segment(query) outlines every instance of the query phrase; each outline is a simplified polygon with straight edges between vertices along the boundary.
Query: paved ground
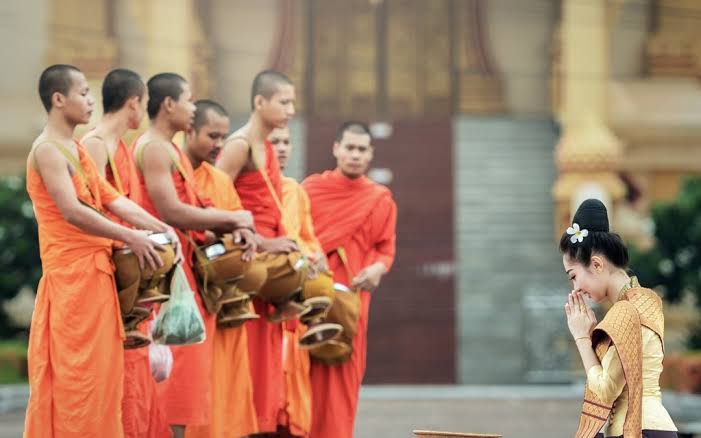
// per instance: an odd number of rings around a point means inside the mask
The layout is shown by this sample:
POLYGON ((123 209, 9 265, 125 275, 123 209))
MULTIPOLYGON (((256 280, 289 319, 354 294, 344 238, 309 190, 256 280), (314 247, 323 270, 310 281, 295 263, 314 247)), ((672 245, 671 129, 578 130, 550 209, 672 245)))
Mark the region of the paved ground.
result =
POLYGON ((573 435, 582 403, 577 398, 582 391, 577 387, 383 387, 377 388, 369 387, 363 389, 356 428, 356 438, 409 438, 413 436, 412 430, 417 429, 486 433, 498 433, 507 438, 561 438, 573 435))
MULTIPOLYGON (((362 388, 355 438, 413 438, 412 430, 419 429, 502 434, 506 438, 560 438, 572 436, 576 426, 581 405, 581 386, 482 387, 397 387, 387 386, 362 388)), ((23 410, 0 414, 0 438, 18 438, 22 436, 23 410)))
MULTIPOLYGON (((580 402, 571 396, 577 392, 563 387, 555 390, 540 389, 477 387, 470 388, 450 387, 372 387, 363 389, 356 430, 356 438, 411 438, 413 429, 435 429, 455 431, 498 432, 506 437, 523 438, 537 437, 550 438, 560 438, 571 435, 576 422, 580 402)), ((16 411, 0 415, 0 438, 19 438, 22 434, 23 411, 16 411)))
POLYGON ((22 437, 23 426, 24 412, 20 411, 20 412, 9 413, 0 415, 0 438, 18 438, 22 437))

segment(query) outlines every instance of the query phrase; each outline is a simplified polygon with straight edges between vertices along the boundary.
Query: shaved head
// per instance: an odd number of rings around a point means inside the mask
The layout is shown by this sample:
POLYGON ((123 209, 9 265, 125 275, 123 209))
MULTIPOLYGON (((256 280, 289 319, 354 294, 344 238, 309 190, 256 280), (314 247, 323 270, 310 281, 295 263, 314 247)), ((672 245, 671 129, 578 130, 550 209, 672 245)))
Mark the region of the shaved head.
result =
POLYGON ((337 132, 336 138, 336 142, 341 142, 345 133, 348 132, 356 134, 365 134, 369 136, 372 141, 372 135, 369 128, 367 124, 357 121, 348 121, 343 123, 337 132))
POLYGON ((67 96, 73 83, 73 74, 82 72, 77 67, 65 64, 56 64, 45 69, 42 73, 39 80, 38 89, 41 101, 47 112, 51 111, 52 103, 52 96, 57 92, 67 96))
POLYGON ((196 109, 193 124, 194 131, 198 131, 202 126, 208 123, 209 117, 209 111, 212 111, 220 116, 228 117, 228 114, 224 107, 215 101, 206 99, 202 99, 195 102, 196 109))
POLYGON ((105 78, 102 85, 103 111, 105 114, 119 111, 127 102, 130 98, 135 97, 143 98, 146 90, 146 87, 142 79, 136 72, 126 69, 114 69, 105 78))
POLYGON ((251 91, 251 110, 255 109, 255 97, 259 95, 263 96, 266 100, 270 100, 273 95, 278 92, 281 85, 289 85, 293 86, 293 82, 284 74, 274 70, 266 70, 257 74, 254 79, 251 91))
POLYGON ((161 73, 150 78, 147 84, 149 94, 149 98, 147 110, 150 119, 155 119, 159 112, 163 101, 168 97, 175 101, 179 99, 180 95, 184 92, 184 86, 187 82, 183 77, 175 73, 161 73))

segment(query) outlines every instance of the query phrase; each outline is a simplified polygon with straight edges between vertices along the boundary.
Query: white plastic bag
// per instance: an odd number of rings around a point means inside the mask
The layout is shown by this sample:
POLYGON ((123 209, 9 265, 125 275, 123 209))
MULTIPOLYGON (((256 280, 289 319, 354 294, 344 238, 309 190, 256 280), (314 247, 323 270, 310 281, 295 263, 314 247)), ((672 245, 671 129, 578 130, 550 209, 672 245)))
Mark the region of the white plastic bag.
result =
POLYGON ((162 305, 156 321, 153 333, 153 339, 155 343, 166 345, 184 345, 201 343, 205 340, 206 336, 204 323, 188 281, 182 267, 177 265, 171 283, 169 301, 162 305))
POLYGON ((171 349, 167 346, 154 343, 149 344, 149 356, 152 375, 156 382, 161 382, 167 379, 171 373, 173 365, 173 358, 171 349))

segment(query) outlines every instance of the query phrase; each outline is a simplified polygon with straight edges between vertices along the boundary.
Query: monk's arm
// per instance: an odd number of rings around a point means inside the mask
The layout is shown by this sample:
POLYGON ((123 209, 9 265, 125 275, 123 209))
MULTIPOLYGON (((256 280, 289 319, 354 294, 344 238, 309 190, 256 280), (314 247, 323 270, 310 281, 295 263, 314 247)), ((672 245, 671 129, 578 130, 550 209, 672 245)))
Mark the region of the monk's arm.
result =
POLYGON ((299 251, 299 247, 294 241, 289 238, 284 236, 269 238, 267 238, 259 234, 254 235, 256 245, 259 252, 267 252, 273 254, 287 254, 291 252, 299 251))
POLYGON ((223 147, 216 165, 220 169, 229 175, 229 176, 234 182, 247 164, 250 151, 250 147, 243 139, 232 139, 227 141, 223 147))
POLYGON ((126 243, 141 258, 157 257, 154 243, 150 241, 144 232, 127 228, 110 220, 91 208, 83 204, 79 201, 68 170, 66 160, 58 150, 50 145, 44 144, 38 146, 34 151, 38 171, 51 197, 66 221, 89 234, 121 241, 126 243))
POLYGON ((382 229, 380 236, 375 245, 375 262, 380 263, 385 267, 386 273, 390 270, 393 264, 396 252, 396 232, 397 210, 396 203, 392 200, 387 207, 388 211, 381 229, 382 229))
POLYGON ((148 193, 162 219, 167 223, 175 227, 190 230, 212 230, 220 232, 229 232, 238 228, 249 228, 253 227, 252 215, 247 211, 240 211, 234 212, 210 208, 205 209, 186 204, 179 199, 171 174, 171 158, 167 149, 171 145, 151 143, 144 151, 143 160, 143 173, 148 193))
POLYGON ((396 205, 392 199, 375 211, 369 220, 378 222, 380 232, 377 238, 372 252, 373 256, 369 265, 360 271, 353 280, 353 286, 365 290, 373 290, 378 287, 383 277, 390 269, 394 260, 396 248, 396 216, 397 214, 396 205))
POLYGON ((108 163, 108 158, 106 146, 103 140, 97 137, 90 137, 83 140, 82 144, 94 162, 100 175, 104 177, 106 173, 106 167, 108 163))
POLYGON ((178 261, 181 257, 181 249, 179 243, 179 239, 174 229, 170 226, 154 217, 140 206, 127 197, 121 196, 111 203, 107 204, 107 208, 113 213, 123 220, 131 224, 137 228, 159 233, 166 233, 175 246, 176 253, 178 261))
POLYGON ((156 232, 167 232, 171 227, 154 217, 137 204, 126 197, 122 196, 106 206, 109 210, 120 218, 138 228, 156 232))

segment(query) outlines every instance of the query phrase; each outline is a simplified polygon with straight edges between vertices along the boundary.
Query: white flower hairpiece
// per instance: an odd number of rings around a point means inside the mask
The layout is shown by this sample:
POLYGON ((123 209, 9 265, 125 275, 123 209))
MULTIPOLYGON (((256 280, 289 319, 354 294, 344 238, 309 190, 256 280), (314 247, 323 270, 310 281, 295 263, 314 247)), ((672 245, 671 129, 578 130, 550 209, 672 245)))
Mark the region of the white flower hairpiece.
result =
POLYGON ((567 234, 571 236, 569 240, 573 243, 577 243, 577 242, 581 243, 585 237, 587 237, 589 233, 587 229, 580 229, 580 227, 577 223, 573 223, 572 226, 567 229, 567 234))

